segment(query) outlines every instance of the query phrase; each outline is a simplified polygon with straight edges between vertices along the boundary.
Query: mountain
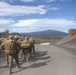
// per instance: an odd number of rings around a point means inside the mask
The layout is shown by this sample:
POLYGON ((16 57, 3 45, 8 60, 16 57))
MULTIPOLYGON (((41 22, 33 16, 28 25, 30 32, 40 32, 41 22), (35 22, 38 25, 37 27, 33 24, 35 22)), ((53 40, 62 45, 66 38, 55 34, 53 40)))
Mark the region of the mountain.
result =
POLYGON ((44 31, 40 31, 27 33, 20 33, 21 36, 66 36, 67 34, 67 33, 55 30, 46 30, 44 31))

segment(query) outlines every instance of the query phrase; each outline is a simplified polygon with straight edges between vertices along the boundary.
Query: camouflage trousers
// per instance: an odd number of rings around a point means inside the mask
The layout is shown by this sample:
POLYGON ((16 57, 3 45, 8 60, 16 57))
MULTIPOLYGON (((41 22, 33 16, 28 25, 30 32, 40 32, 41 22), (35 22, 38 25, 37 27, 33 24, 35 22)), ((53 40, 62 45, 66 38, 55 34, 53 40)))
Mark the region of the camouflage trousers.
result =
POLYGON ((31 54, 31 49, 29 48, 22 48, 22 51, 23 59, 27 61, 28 62, 30 58, 31 54))
POLYGON ((33 53, 34 55, 35 51, 35 47, 33 43, 31 46, 31 53, 33 53))
POLYGON ((7 55, 7 61, 9 69, 9 73, 13 72, 11 71, 13 66, 13 59, 15 59, 16 64, 18 68, 20 68, 18 56, 18 53, 14 54, 7 55))

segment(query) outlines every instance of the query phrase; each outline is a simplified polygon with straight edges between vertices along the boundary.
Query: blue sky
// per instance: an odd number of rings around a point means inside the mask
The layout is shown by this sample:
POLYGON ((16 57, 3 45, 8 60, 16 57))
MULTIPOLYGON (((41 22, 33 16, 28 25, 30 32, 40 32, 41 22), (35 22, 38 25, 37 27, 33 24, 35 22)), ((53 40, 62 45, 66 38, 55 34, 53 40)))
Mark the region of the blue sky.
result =
POLYGON ((75 29, 76 27, 76 0, 0 0, 0 32, 4 31, 5 30, 9 30, 11 32, 20 32, 18 33, 26 32, 30 32, 41 31, 50 29, 55 30, 63 31, 64 32, 68 32, 68 29, 72 29, 70 28, 75 29))

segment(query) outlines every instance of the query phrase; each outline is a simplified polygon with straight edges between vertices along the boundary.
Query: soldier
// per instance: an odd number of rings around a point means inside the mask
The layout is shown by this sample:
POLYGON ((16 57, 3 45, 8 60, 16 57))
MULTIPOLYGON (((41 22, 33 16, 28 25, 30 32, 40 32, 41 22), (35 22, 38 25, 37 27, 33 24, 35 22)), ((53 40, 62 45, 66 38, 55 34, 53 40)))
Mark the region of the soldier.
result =
POLYGON ((23 50, 22 52, 24 56, 24 60, 26 57, 26 61, 29 61, 31 51, 31 47, 29 42, 29 38, 27 36, 23 42, 22 40, 21 46, 23 50))
MULTIPOLYGON (((24 37, 22 36, 18 39, 17 43, 18 42, 21 47, 21 44, 24 39, 24 37)), ((19 57, 22 58, 23 54, 22 55, 23 52, 22 47, 19 53, 19 57)))
POLYGON ((0 46, 2 42, 2 38, 0 38, 0 46))
POLYGON ((20 47, 21 44, 19 40, 20 38, 20 36, 16 35, 14 38, 14 39, 17 43, 19 51, 18 55, 19 53, 19 57, 21 57, 20 54, 22 50, 21 49, 21 45, 20 47))
POLYGON ((19 44, 21 44, 24 39, 24 37, 22 35, 18 40, 19 44))
POLYGON ((34 45, 35 41, 33 37, 32 36, 29 40, 29 41, 31 45, 31 51, 34 55, 35 51, 35 46, 34 45))
POLYGON ((9 70, 9 74, 13 73, 12 72, 11 69, 12 71, 13 59, 14 58, 15 58, 16 64, 18 67, 19 68, 20 68, 18 56, 19 49, 17 43, 18 42, 14 42, 16 41, 12 39, 15 39, 11 36, 9 36, 9 39, 5 42, 1 44, 1 47, 7 55, 8 57, 7 61, 8 59, 9 70))

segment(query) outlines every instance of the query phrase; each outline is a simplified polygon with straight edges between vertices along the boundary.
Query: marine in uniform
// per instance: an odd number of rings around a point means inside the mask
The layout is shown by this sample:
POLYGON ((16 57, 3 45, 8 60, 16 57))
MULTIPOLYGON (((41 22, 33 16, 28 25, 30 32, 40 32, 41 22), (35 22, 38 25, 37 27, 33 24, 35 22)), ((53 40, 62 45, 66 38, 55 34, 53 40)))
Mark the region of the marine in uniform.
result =
POLYGON ((5 42, 1 44, 1 47, 7 55, 7 59, 9 68, 9 74, 13 73, 12 72, 13 61, 13 57, 15 59, 17 67, 20 68, 19 59, 18 58, 19 46, 18 47, 17 43, 12 36, 9 36, 9 39, 5 42))

